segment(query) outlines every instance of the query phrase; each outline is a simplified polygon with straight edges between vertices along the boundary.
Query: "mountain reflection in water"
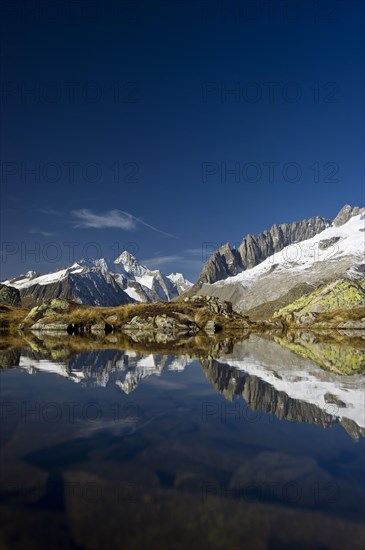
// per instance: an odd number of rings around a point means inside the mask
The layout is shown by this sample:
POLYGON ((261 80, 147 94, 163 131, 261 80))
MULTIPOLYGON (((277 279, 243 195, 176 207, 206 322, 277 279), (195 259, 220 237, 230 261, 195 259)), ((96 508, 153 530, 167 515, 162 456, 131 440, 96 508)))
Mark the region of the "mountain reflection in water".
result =
MULTIPOLYGON (((360 374, 340 375, 341 372, 363 372, 365 364, 365 345, 355 348, 334 342, 321 342, 303 333, 299 338, 280 338, 270 339, 251 334, 244 341, 235 343, 229 339, 216 340, 207 339, 205 352, 201 343, 197 351, 202 369, 210 383, 229 401, 241 395, 252 410, 262 410, 281 419, 318 424, 324 428, 339 422, 354 439, 365 435, 364 389, 365 377, 360 374)), ((82 338, 62 337, 42 337, 38 334, 29 339, 25 348, 13 347, 0 353, 0 365, 4 367, 19 366, 31 374, 39 372, 50 372, 70 379, 82 386, 106 386, 113 383, 126 394, 132 393, 144 379, 152 375, 160 375, 164 370, 181 372, 194 360, 194 345, 190 354, 184 346, 180 355, 134 350, 135 342, 129 340, 130 350, 113 349, 119 342, 115 335, 97 342, 87 341, 86 349, 75 353, 75 344, 85 344, 82 338)))
POLYGON ((255 547, 362 548, 365 532, 362 522, 364 511, 364 405, 363 346, 361 338, 339 341, 327 338, 324 342, 306 335, 270 338, 247 334, 242 341, 223 338, 192 338, 158 347, 153 340, 141 343, 113 335, 93 340, 77 337, 43 337, 38 334, 4 341, 0 352, 2 408, 0 511, 4 520, 4 547, 98 548, 107 542, 109 548, 185 548, 193 539, 195 548, 255 547), (352 374, 340 375, 348 367, 352 374))

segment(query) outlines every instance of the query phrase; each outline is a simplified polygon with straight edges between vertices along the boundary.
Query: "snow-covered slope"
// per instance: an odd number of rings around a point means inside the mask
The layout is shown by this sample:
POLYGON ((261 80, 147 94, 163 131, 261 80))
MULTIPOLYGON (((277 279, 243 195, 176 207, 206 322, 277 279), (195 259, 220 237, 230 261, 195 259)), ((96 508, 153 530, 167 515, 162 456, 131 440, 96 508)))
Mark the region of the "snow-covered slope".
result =
POLYGON ((183 291, 180 282, 176 282, 163 274, 158 270, 151 270, 140 264, 136 258, 125 250, 114 262, 106 259, 82 259, 76 262, 72 266, 46 274, 38 274, 32 271, 18 277, 4 281, 4 284, 17 288, 20 292, 23 305, 30 306, 52 298, 66 298, 85 305, 114 306, 136 301, 141 302, 166 301, 176 297, 183 291))
POLYGON ((247 310, 263 303, 276 300, 288 293, 294 286, 305 283, 313 288, 326 281, 342 277, 356 279, 365 278, 365 223, 364 214, 352 217, 345 224, 338 227, 332 225, 310 239, 293 244, 274 254, 253 268, 244 271, 233 277, 202 287, 201 294, 211 294, 223 299, 230 300, 241 310, 247 310))

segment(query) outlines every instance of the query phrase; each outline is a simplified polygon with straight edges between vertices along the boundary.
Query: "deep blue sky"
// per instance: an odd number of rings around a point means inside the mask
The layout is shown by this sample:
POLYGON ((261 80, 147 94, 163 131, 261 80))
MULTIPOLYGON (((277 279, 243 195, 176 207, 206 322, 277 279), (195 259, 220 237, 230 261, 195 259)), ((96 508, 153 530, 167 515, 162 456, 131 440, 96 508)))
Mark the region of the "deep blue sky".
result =
POLYGON ((343 204, 364 204, 364 3, 360 1, 333 2, 289 1, 145 1, 127 2, 107 1, 39 2, 3 2, 1 74, 2 249, 1 278, 29 270, 50 271, 84 255, 112 257, 126 247, 151 267, 160 267, 164 272, 181 271, 194 281, 202 264, 202 250, 210 251, 226 241, 238 244, 247 233, 257 233, 272 225, 318 215, 333 217, 343 204), (223 174, 236 166, 240 175, 223 174), (276 163, 271 179, 268 163, 276 163), (37 169, 37 177, 28 172, 37 169), (36 246, 36 255, 29 253, 36 246))

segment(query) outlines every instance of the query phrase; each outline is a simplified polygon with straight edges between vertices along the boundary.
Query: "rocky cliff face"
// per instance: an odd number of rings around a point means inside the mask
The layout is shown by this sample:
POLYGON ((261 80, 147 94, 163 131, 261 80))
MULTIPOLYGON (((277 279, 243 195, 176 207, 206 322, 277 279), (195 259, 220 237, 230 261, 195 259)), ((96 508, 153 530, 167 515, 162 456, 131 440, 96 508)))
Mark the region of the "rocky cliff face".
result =
POLYGON ((78 273, 69 273, 64 277, 59 280, 45 284, 36 284, 25 286, 18 291, 21 295, 22 303, 25 307, 31 307, 53 299, 64 299, 88 305, 96 305, 115 306, 134 302, 127 293, 121 288, 109 273, 93 272, 84 274, 78 273))
POLYGON ((250 235, 244 238, 238 250, 242 263, 243 269, 248 269, 257 265, 273 254, 280 251, 285 247, 291 244, 303 241, 312 237, 324 230, 331 223, 328 219, 317 216, 304 221, 278 225, 274 224, 269 231, 262 232, 257 237, 250 235))
POLYGON ((249 269, 257 265, 273 254, 280 251, 288 245, 305 240, 314 236, 324 230, 327 226, 331 224, 331 220, 317 216, 309 219, 291 223, 286 223, 279 225, 274 224, 270 230, 266 230, 256 236, 250 234, 245 237, 238 249, 233 248, 227 243, 218 249, 209 259, 204 266, 194 290, 200 287, 205 283, 211 283, 236 275, 245 269, 249 269))
POLYGON ((235 248, 231 248, 229 244, 227 243, 215 251, 206 263, 198 279, 197 285, 200 286, 204 283, 213 283, 219 280, 224 279, 230 276, 234 276, 242 270, 242 261, 239 253, 235 248))
POLYGON ((16 306, 20 306, 21 302, 19 290, 13 287, 4 285, 5 284, 0 284, 0 304, 5 305, 16 306))

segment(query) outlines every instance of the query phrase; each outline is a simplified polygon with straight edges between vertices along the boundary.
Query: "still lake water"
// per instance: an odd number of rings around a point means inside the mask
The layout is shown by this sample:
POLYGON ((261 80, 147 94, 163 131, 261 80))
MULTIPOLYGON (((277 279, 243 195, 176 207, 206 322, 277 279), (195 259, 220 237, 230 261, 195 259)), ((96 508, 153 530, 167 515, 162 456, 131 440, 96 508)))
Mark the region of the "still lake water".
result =
POLYGON ((124 349, 113 339, 78 348, 70 336, 52 344, 36 339, 27 343, 3 346, 0 356, 1 424, 1 471, 0 504, 2 524, 0 547, 13 549, 106 548, 158 549, 260 548, 364 548, 365 414, 364 406, 365 377, 360 375, 342 376, 324 370, 314 361, 296 354, 272 340, 252 336, 239 344, 224 343, 202 355, 173 355, 132 348, 124 349))

